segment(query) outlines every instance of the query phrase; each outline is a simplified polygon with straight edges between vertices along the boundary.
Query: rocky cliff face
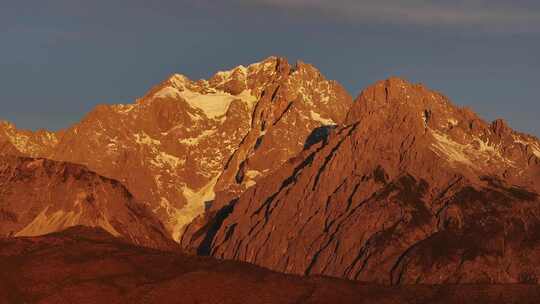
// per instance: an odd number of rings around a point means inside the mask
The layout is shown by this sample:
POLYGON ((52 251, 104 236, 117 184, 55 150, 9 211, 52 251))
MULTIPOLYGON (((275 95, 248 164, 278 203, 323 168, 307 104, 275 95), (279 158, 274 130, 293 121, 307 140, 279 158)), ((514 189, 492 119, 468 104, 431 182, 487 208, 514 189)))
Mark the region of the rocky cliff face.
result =
POLYGON ((246 67, 240 66, 228 71, 219 72, 207 80, 193 81, 182 75, 175 74, 133 104, 97 107, 79 123, 58 134, 47 132, 25 134, 12 126, 4 127, 7 135, 0 138, 6 144, 5 151, 13 151, 14 147, 24 155, 43 157, 86 165, 95 172, 122 182, 138 200, 145 202, 163 223, 174 238, 179 239, 186 224, 209 207, 216 191, 238 194, 278 168, 282 163, 302 150, 305 146, 322 139, 333 126, 343 121, 353 100, 338 83, 326 80, 313 66, 300 62, 293 67, 284 58, 272 57, 246 67))
POLYGON ((0 236, 35 236, 53 232, 77 225, 102 228, 115 236, 143 246, 159 248, 175 248, 174 243, 162 225, 144 205, 136 201, 123 185, 116 181, 98 175, 82 166, 42 159, 4 156, 0 159, 0 236))
POLYGON ((540 272, 540 239, 538 235, 540 220, 540 142, 534 137, 513 131, 501 119, 487 124, 470 110, 456 107, 445 97, 422 86, 394 78, 379 82, 363 91, 347 116, 346 125, 333 132, 326 142, 316 144, 285 163, 281 169, 259 181, 236 199, 219 194, 215 204, 224 206, 182 240, 184 246, 215 257, 245 261, 287 273, 324 275, 389 284, 428 283, 501 283, 536 282, 540 272))

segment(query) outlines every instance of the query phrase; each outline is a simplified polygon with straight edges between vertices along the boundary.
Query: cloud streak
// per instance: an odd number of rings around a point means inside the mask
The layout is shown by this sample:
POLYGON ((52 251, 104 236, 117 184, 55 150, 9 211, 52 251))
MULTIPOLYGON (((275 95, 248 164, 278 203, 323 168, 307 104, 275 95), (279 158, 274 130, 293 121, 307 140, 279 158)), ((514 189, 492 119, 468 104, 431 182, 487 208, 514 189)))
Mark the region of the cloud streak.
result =
POLYGON ((402 25, 437 26, 445 26, 469 28, 474 27, 486 30, 507 31, 529 31, 540 32, 540 4, 535 0, 516 0, 512 1, 492 0, 461 0, 455 1, 433 0, 304 0, 251 0, 250 3, 255 3, 266 6, 289 11, 307 13, 315 13, 333 17, 344 18, 349 21, 386 23, 402 25))

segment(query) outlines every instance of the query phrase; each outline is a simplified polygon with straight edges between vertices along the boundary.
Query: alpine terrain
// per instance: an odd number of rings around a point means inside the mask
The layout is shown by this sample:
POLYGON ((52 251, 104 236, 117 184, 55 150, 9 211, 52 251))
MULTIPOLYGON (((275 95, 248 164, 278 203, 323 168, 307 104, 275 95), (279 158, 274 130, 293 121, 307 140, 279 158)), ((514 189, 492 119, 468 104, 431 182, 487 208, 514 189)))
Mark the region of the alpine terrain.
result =
POLYGON ((350 95, 336 82, 327 80, 313 66, 300 62, 293 66, 283 58, 271 57, 261 62, 217 73, 208 80, 193 81, 176 73, 133 104, 98 106, 80 122, 67 129, 56 133, 44 131, 34 132, 19 130, 9 123, 0 124, 0 153, 17 154, 82 164, 99 174, 120 181, 140 201, 146 203, 149 209, 161 220, 172 237, 178 241, 185 225, 198 215, 203 213, 208 202, 212 201, 216 191, 229 191, 239 193, 251 186, 309 145, 323 138, 329 130, 343 121, 352 102, 350 95))
POLYGON ((394 76, 365 88, 354 101, 340 84, 326 79, 314 66, 304 63, 289 64, 285 58, 270 57, 260 62, 219 72, 208 79, 195 81, 177 73, 171 76, 131 104, 99 105, 73 126, 56 132, 22 130, 8 122, 0 122, 0 269, 0 303, 59 303, 63 302, 160 303, 360 303, 465 303, 504 301, 511 303, 538 303, 540 270, 540 139, 514 130, 502 118, 488 123, 470 109, 456 106, 443 94, 394 76))
POLYGON ((136 200, 121 183, 101 176, 80 165, 52 161, 45 159, 35 159, 11 156, 3 156, 0 160, 0 236, 5 237, 35 236, 63 230, 70 227, 79 225, 102 228, 115 236, 143 246, 165 249, 173 249, 177 247, 166 231, 162 224, 144 205, 136 200))
POLYGON ((423 86, 395 78, 377 83, 361 92, 348 114, 344 125, 331 133, 328 139, 305 150, 236 198, 217 196, 215 204, 224 207, 208 216, 203 225, 195 225, 191 233, 184 236, 183 246, 202 254, 209 254, 219 258, 240 260, 283 272, 305 275, 317 274, 387 284, 495 283, 536 283, 540 273, 540 141, 534 137, 514 131, 501 119, 487 124, 469 109, 456 107, 446 97, 423 86))

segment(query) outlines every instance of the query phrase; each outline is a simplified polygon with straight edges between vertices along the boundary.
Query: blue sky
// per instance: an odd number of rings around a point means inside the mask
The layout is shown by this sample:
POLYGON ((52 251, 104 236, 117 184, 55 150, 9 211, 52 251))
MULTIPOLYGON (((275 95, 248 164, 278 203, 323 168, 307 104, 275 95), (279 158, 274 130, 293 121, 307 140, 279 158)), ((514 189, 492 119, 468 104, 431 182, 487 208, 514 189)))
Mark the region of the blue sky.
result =
POLYGON ((195 79, 206 77, 218 70, 258 61, 270 55, 286 56, 292 62, 299 59, 314 64, 329 78, 338 80, 355 96, 364 87, 380 79, 396 76, 423 83, 447 95, 457 104, 470 106, 487 120, 504 117, 518 130, 540 135, 540 5, 540 1, 524 0, 505 1, 493 0, 444 1, 440 0, 332 0, 220 0, 175 1, 169 0, 92 1, 72 0, 28 1, 0 1, 0 118, 15 122, 19 127, 59 129, 77 121, 98 103, 129 103, 172 73, 179 72, 195 79))

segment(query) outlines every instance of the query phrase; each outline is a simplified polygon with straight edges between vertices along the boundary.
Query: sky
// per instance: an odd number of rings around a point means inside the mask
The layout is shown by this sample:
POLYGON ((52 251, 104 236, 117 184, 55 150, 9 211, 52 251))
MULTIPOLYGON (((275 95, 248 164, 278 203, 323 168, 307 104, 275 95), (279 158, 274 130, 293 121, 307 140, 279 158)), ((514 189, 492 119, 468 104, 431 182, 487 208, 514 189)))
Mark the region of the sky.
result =
POLYGON ((178 0, 92 0, 0 0, 0 118, 14 122, 19 128, 34 129, 44 128, 54 130, 65 128, 79 120, 97 104, 130 103, 173 73, 182 73, 193 79, 207 78, 216 71, 257 62, 271 55, 284 56, 291 62, 301 60, 315 65, 327 78, 340 81, 354 97, 364 88, 378 80, 396 76, 422 83, 448 96, 458 105, 470 107, 487 120, 505 118, 513 128, 540 136, 540 1, 534 0, 385 0, 196 0, 192 1, 178 0))

